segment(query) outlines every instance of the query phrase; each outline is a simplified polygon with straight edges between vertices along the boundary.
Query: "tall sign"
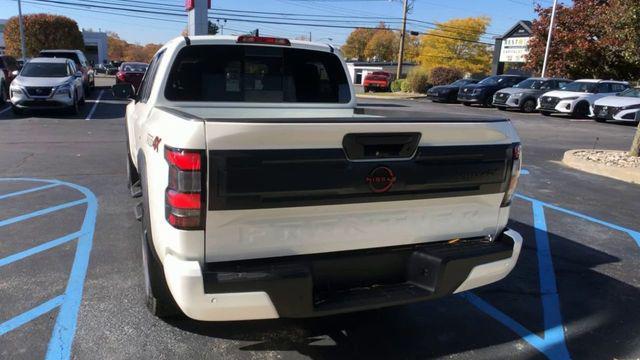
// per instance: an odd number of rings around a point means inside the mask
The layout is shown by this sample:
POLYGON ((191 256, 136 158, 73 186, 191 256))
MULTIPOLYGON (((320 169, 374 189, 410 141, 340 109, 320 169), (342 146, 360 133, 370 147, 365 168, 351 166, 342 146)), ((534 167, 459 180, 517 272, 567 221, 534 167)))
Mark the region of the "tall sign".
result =
POLYGON ((531 21, 522 20, 518 22, 503 35, 495 38, 495 43, 493 56, 492 73, 494 75, 502 74, 504 71, 505 64, 510 63, 510 71, 516 71, 524 74, 520 69, 526 60, 525 58, 529 51, 529 42, 532 36, 531 25, 531 21))
POLYGON ((188 13, 188 36, 201 35, 208 35, 208 10, 211 5, 211 0, 185 0, 185 9, 188 13))

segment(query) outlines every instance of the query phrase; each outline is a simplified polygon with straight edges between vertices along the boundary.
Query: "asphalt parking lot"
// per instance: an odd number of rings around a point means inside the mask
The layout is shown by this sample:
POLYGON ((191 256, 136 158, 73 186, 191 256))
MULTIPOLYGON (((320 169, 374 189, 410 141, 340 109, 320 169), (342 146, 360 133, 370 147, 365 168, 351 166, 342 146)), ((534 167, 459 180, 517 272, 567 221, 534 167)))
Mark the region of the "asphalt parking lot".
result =
POLYGON ((0 108, 0 308, 0 359, 68 358, 87 359, 313 358, 318 359, 351 358, 443 358, 466 359, 540 358, 561 359, 640 358, 640 278, 637 270, 640 266, 640 186, 583 173, 563 166, 560 161, 565 150, 579 148, 627 149, 635 132, 634 126, 507 112, 449 104, 433 104, 425 100, 393 101, 362 99, 360 105, 408 108, 412 110, 510 116, 519 132, 524 146, 524 168, 509 224, 523 235, 525 243, 518 265, 507 279, 483 289, 429 302, 317 319, 213 323, 204 323, 184 319, 165 322, 154 317, 145 309, 139 226, 132 213, 136 200, 130 198, 125 182, 124 105, 105 88, 96 90, 78 116, 34 114, 16 118, 6 106, 0 108))

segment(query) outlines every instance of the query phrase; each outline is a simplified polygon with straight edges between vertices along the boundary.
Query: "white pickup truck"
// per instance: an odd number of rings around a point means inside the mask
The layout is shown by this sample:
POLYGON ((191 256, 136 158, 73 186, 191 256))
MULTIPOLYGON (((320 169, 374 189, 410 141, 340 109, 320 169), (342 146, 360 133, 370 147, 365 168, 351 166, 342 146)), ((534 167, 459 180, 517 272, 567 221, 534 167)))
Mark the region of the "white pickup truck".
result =
POLYGON ((255 36, 194 36, 174 39, 161 48, 151 62, 136 95, 128 83, 113 86, 116 97, 132 99, 126 108, 128 172, 132 195, 143 195, 136 213, 142 223, 142 242, 148 306, 155 315, 168 316, 183 313, 192 319, 217 321, 319 316, 422 301, 482 286, 503 279, 515 266, 523 241, 518 233, 506 228, 511 201, 520 171, 520 141, 510 121, 500 118, 468 117, 358 108, 346 65, 336 49, 325 44, 255 36))

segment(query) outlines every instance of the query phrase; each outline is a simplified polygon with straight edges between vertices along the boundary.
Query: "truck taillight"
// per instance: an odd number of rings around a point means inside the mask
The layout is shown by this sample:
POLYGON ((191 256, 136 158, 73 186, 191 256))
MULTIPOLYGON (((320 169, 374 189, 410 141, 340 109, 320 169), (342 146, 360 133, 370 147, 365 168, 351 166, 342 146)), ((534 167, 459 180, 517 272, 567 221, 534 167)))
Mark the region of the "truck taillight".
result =
POLYGON ((178 149, 165 146, 165 158, 169 165, 169 180, 165 195, 165 215, 167 220, 173 227, 184 230, 200 230, 204 229, 205 200, 205 193, 202 187, 203 166, 205 153, 200 150, 192 150, 178 149))
POLYGON ((520 175, 521 167, 521 145, 517 142, 512 149, 512 167, 508 187, 502 202, 501 206, 504 207, 510 205, 517 186, 518 180, 520 175))

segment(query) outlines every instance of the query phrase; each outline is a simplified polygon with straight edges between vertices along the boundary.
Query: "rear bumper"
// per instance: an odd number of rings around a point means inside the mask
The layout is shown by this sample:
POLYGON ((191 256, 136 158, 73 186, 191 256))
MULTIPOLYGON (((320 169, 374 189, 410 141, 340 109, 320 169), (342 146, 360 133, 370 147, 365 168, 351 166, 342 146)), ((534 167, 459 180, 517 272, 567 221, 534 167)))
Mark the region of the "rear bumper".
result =
POLYGON ((352 251, 206 264, 203 269, 197 261, 183 261, 168 253, 163 263, 167 282, 174 298, 185 314, 193 319, 209 321, 221 321, 263 319, 283 317, 311 317, 378 308, 432 299, 492 283, 505 277, 514 267, 520 252, 523 239, 516 231, 506 229, 496 240, 489 242, 479 238, 463 239, 453 243, 445 242, 352 251))

